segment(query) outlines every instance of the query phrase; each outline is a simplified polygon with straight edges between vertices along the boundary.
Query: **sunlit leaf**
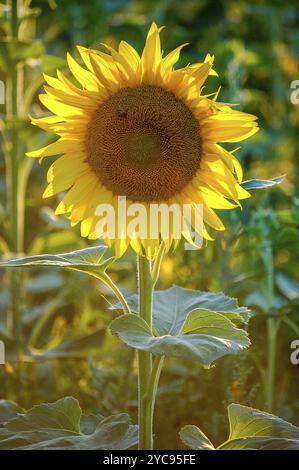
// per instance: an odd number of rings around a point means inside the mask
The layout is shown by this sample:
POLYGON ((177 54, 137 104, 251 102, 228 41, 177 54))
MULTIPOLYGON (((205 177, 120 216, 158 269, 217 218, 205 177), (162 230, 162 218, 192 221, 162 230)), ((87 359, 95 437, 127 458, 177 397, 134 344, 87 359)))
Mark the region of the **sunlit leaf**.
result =
POLYGON ((11 260, 0 263, 0 267, 16 268, 33 267, 59 267, 84 272, 95 277, 102 278, 108 265, 112 262, 113 258, 105 258, 107 247, 103 245, 86 248, 67 253, 55 254, 49 254, 25 257, 11 260))
POLYGON ((299 439, 299 428, 276 416, 253 408, 237 404, 231 404, 228 408, 228 413, 230 428, 230 434, 229 439, 244 438, 252 436, 265 436, 280 437, 294 439, 299 439))
POLYGON ((266 437, 251 437, 244 439, 238 439, 230 441, 226 444, 219 448, 222 450, 299 450, 299 440, 293 439, 289 439, 266 437))
MULTIPOLYGON (((217 448, 227 450, 299 450, 299 428, 278 417, 268 413, 248 407, 237 404, 231 404, 228 408, 228 415, 230 428, 230 432, 228 440, 217 448)), ((185 426, 180 432, 180 437, 187 446, 193 449, 205 450, 210 442, 206 436, 195 426, 185 426)))
POLYGON ((250 343, 247 334, 244 330, 236 328, 234 324, 227 318, 223 315, 216 312, 200 309, 195 309, 188 314, 183 324, 180 332, 175 333, 170 330, 162 333, 158 325, 154 323, 154 326, 157 332, 157 336, 154 336, 146 322, 141 318, 135 314, 128 314, 117 318, 111 322, 110 327, 113 334, 115 334, 130 347, 135 348, 155 354, 182 358, 197 361, 204 365, 209 365, 217 359, 231 353, 236 353, 248 347, 250 343))
MULTIPOLYGON (((197 308, 220 313, 224 315, 237 325, 240 325, 248 320, 250 311, 245 307, 239 307, 236 299, 226 296, 222 292, 216 293, 197 291, 176 286, 170 288, 162 291, 155 291, 153 298, 153 320, 155 329, 160 335, 167 334, 177 335, 180 330, 186 318, 188 312, 197 308)), ((138 295, 133 294, 126 299, 132 312, 138 313, 138 295)), ((111 307, 114 309, 121 309, 121 305, 117 304, 111 307)))

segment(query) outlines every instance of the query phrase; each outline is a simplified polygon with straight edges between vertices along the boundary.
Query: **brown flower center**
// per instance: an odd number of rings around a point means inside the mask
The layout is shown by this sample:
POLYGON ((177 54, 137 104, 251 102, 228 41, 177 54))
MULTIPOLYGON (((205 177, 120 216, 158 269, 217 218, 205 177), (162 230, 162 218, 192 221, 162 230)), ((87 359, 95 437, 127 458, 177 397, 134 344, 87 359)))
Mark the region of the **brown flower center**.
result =
POLYGON ((189 108, 172 93, 157 86, 144 85, 133 88, 124 88, 104 102, 94 113, 87 128, 86 141, 87 161, 103 184, 116 195, 123 195, 134 201, 164 201, 177 194, 189 183, 199 168, 201 156, 201 143, 198 123, 189 108))

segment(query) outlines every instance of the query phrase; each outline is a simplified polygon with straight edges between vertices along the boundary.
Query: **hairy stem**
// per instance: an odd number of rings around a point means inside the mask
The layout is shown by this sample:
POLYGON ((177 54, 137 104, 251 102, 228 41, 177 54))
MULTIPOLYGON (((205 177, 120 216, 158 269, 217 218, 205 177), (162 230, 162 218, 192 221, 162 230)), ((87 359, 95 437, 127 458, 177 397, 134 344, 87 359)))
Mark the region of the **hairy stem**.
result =
MULTIPOLYGON (((139 436, 139 450, 153 450, 153 421, 155 400, 160 376, 164 360, 164 356, 155 356, 153 361, 152 354, 142 351, 138 351, 138 399, 139 403, 138 410, 139 436)), ((159 276, 162 259, 165 252, 164 242, 160 247, 152 269, 151 268, 151 262, 143 256, 138 256, 139 315, 149 326, 153 331, 152 322, 152 313, 154 288, 159 276)))
MULTIPOLYGON (((139 450, 149 450, 153 449, 153 426, 151 408, 151 403, 149 399, 148 392, 152 370, 152 356, 150 352, 138 351, 138 413, 139 435, 139 450)), ((153 289, 153 283, 151 273, 151 263, 145 256, 138 256, 138 263, 139 287, 139 314, 142 319, 146 321, 150 328, 152 327, 152 311, 153 289)))

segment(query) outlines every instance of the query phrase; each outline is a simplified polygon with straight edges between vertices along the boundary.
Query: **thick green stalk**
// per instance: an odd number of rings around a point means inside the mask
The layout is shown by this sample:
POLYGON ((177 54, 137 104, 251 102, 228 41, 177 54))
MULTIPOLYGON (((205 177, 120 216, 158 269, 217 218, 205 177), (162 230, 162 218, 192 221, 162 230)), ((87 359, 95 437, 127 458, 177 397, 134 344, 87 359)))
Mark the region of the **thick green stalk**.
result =
MULTIPOLYGON (((153 448, 153 426, 151 408, 151 400, 149 399, 148 392, 152 370, 152 356, 150 352, 138 351, 138 413, 139 435, 139 449, 150 450, 153 448)), ((151 262, 144 256, 138 256, 138 263, 139 289, 139 316, 152 328, 152 311, 153 289, 153 283, 151 273, 151 262)))
MULTIPOLYGON (((138 412, 139 434, 139 450, 153 450, 153 421, 155 400, 160 376, 164 360, 164 356, 155 356, 153 361, 152 354, 142 351, 138 351, 138 397, 139 401, 138 412)), ((152 330, 152 309, 154 288, 158 279, 162 260, 165 250, 164 244, 162 242, 152 269, 151 268, 151 262, 142 256, 138 256, 139 304, 139 316, 144 319, 152 330)))

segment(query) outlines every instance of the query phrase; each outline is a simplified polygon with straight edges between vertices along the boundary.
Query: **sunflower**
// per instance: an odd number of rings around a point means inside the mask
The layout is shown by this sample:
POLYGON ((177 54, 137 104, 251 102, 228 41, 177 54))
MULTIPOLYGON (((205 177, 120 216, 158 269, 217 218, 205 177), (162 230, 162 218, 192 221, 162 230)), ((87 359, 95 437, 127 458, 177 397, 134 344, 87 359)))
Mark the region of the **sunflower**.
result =
MULTIPOLYGON (((61 72, 57 70, 57 78, 46 76, 45 94, 40 94, 40 101, 53 115, 41 118, 31 118, 33 124, 60 137, 57 141, 26 155, 39 158, 61 155, 50 167, 47 175, 48 185, 43 195, 44 198, 65 192, 55 214, 67 214, 73 226, 81 222, 81 234, 92 239, 97 238, 96 227, 99 220, 96 209, 102 203, 114 205, 116 216, 118 208, 118 196, 125 196, 128 203, 141 203, 148 213, 151 203, 189 204, 195 212, 197 204, 201 204, 203 209, 202 237, 211 240, 207 227, 224 231, 224 226, 214 209, 231 209, 239 205, 241 200, 251 195, 241 187, 242 169, 235 155, 218 144, 237 142, 245 139, 256 133, 258 129, 255 116, 237 110, 225 103, 216 102, 217 94, 203 95, 203 85, 209 75, 217 75, 213 68, 213 57, 208 54, 203 62, 175 69, 183 44, 163 57, 160 41, 160 29, 154 22, 149 30, 142 56, 127 42, 121 41, 117 50, 104 44, 105 52, 77 46, 84 66, 79 65, 68 53, 67 58, 69 69, 80 86, 76 85, 61 72)), ((145 253, 148 258, 155 257, 160 240, 125 236, 118 237, 106 235, 105 241, 110 245, 114 243, 117 256, 121 256, 130 244, 137 253, 145 253)), ((167 249, 176 242, 171 233, 164 241, 167 249)), ((189 240, 190 234, 183 231, 182 235, 189 240)))

